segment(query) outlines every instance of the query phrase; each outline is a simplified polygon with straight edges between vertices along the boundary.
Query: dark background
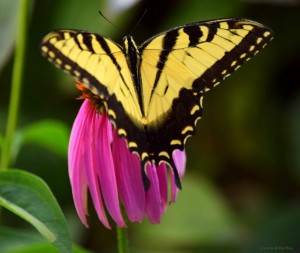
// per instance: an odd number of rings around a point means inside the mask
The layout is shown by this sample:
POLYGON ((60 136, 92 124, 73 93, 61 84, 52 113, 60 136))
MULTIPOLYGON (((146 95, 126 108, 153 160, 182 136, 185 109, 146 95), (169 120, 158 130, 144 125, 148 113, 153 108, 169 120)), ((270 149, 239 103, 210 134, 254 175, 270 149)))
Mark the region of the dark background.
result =
MULTIPOLYGON (((204 99, 204 117, 198 122, 196 135, 187 141, 187 171, 182 183, 184 188, 179 194, 177 203, 169 207, 160 225, 151 225, 145 218, 142 224, 128 224, 131 252, 157 253, 162 252, 199 252, 203 253, 218 252, 300 252, 300 183, 300 80, 299 76, 300 58, 300 8, 296 1, 255 0, 242 1, 203 0, 167 1, 160 0, 141 2, 122 10, 117 10, 112 1, 50 0, 32 2, 27 44, 19 123, 20 128, 44 119, 54 119, 63 121, 69 132, 81 103, 75 99, 79 94, 74 87, 73 79, 52 66, 39 54, 39 45, 44 35, 53 30, 63 28, 82 29, 99 33, 121 43, 124 35, 132 34, 138 44, 159 32, 183 24, 209 19, 233 17, 244 17, 258 21, 272 28, 276 38, 253 59, 219 86, 207 93, 204 99), (114 27, 98 14, 99 10, 119 28, 114 27), (146 9, 146 14, 134 30, 135 25, 146 9)), ((115 228, 111 231, 104 228, 97 219, 91 204, 88 230, 81 225, 73 205, 67 169, 67 152, 60 155, 34 144, 26 144, 19 152, 13 167, 33 172, 45 180, 57 198, 70 225, 74 241, 78 244, 96 252, 116 252, 115 228)), ((4 134, 10 87, 13 58, 13 52, 0 61, 0 134, 4 134)), ((3 210, 3 224, 12 227, 30 227, 24 222, 3 210)), ((0 38, 8 35, 13 47, 15 30, 10 34, 0 34, 0 38)), ((11 20, 15 19, 13 6, 11 20)), ((2 8, 0 15, 5 15, 2 8)))

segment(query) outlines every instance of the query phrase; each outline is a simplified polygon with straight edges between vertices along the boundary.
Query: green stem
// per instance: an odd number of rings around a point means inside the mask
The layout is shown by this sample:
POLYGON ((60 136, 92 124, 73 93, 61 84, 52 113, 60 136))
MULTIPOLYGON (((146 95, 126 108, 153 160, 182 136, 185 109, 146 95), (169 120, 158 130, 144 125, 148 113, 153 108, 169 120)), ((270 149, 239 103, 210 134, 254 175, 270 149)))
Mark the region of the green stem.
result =
POLYGON ((118 253, 127 253, 129 252, 128 248, 128 244, 127 229, 125 228, 120 228, 118 225, 117 227, 117 233, 118 249, 118 253))
POLYGON ((11 155, 13 139, 15 134, 17 122, 19 107, 20 99, 21 83, 23 76, 23 70, 24 60, 26 41, 26 37, 28 25, 29 4, 29 0, 20 0, 20 3, 18 17, 18 26, 17 33, 15 54, 14 61, 12 79, 12 83, 10 97, 8 112, 8 116, 5 135, 2 150, 1 156, 0 169, 6 170, 9 166, 11 161, 11 155))

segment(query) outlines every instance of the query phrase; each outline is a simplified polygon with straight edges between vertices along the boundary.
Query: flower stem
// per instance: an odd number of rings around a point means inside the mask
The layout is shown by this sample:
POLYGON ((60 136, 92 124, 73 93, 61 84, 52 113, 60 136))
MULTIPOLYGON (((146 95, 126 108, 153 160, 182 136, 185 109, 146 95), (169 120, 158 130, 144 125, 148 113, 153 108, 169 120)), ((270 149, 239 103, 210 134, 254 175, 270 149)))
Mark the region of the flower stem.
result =
POLYGON ((118 249, 118 253, 127 253, 129 252, 128 247, 128 243, 127 230, 126 228, 122 228, 118 226, 117 227, 117 233, 118 249))
POLYGON ((12 83, 10 97, 8 112, 8 116, 5 135, 2 149, 0 165, 0 169, 6 170, 9 166, 11 161, 12 146, 13 140, 15 133, 17 122, 19 108, 21 85, 23 74, 23 70, 24 60, 26 41, 26 37, 28 25, 29 4, 29 0, 20 0, 20 3, 18 17, 18 26, 17 33, 15 54, 14 61, 12 79, 12 83))

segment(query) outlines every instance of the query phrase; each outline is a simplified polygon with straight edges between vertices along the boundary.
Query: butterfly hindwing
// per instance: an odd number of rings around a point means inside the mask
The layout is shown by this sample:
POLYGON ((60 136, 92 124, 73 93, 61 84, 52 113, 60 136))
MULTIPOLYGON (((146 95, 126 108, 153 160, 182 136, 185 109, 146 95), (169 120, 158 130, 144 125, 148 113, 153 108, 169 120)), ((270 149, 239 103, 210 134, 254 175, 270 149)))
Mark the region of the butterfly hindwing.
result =
POLYGON ((267 28, 257 22, 240 19, 223 19, 190 24, 175 28, 157 35, 143 43, 140 48, 142 61, 140 69, 144 92, 144 109, 147 113, 150 145, 154 160, 158 162, 163 160, 172 163, 172 154, 175 149, 183 150, 186 139, 195 132, 196 121, 202 116, 202 94, 210 89, 232 73, 264 47, 272 39, 272 32, 267 28))

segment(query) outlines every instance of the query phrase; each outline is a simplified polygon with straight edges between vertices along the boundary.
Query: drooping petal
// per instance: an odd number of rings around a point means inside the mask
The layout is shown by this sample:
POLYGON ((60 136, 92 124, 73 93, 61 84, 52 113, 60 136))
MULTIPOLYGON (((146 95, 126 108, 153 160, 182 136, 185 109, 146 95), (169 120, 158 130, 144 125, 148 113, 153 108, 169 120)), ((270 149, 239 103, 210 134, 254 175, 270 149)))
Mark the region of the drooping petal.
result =
POLYGON ((113 144, 112 149, 115 166, 118 185, 119 193, 124 207, 128 217, 131 222, 141 222, 144 214, 145 196, 145 192, 142 179, 141 170, 141 166, 140 161, 137 155, 130 153, 130 152, 124 139, 121 139, 114 130, 113 140, 113 144))
POLYGON ((96 158, 98 154, 97 150, 95 146, 95 139, 94 137, 96 132, 100 125, 101 119, 101 115, 97 114, 97 109, 90 101, 90 106, 86 116, 85 127, 85 140, 83 144, 84 148, 82 149, 84 150, 82 155, 83 157, 87 178, 88 185, 91 196, 95 209, 100 220, 106 228, 110 228, 109 222, 108 222, 103 203, 101 195, 101 191, 99 186, 99 182, 97 172, 98 168, 97 167, 96 158))
POLYGON ((150 187, 146 192, 146 198, 145 213, 150 222, 155 223, 160 223, 161 217, 164 211, 164 209, 162 212, 161 203, 161 196, 159 184, 159 180, 157 174, 156 168, 154 164, 149 165, 149 162, 146 166, 146 172, 150 182, 150 187))
POLYGON ((98 129, 96 129, 94 139, 95 137, 95 148, 98 152, 95 159, 95 167, 97 168, 103 197, 108 211, 115 222, 121 227, 125 227, 125 223, 121 213, 118 195, 118 191, 116 179, 114 163, 112 155, 110 130, 112 126, 108 119, 106 112, 103 110, 100 123, 98 129))
POLYGON ((84 125, 84 121, 87 109, 87 101, 85 101, 81 107, 73 125, 70 138, 68 152, 68 159, 69 175, 71 183, 73 196, 75 207, 80 218, 83 224, 88 227, 86 218, 87 208, 87 181, 85 173, 85 170, 82 169, 82 144, 84 140, 84 131, 83 127, 84 125))
POLYGON ((93 134, 94 128, 89 126, 93 126, 93 119, 95 116, 95 107, 87 98, 82 105, 74 123, 72 129, 69 147, 69 171, 71 182, 74 201, 77 212, 84 225, 88 227, 86 219, 87 209, 87 188, 89 188, 93 202, 99 218, 105 226, 109 228, 109 226, 104 209, 101 197, 101 194, 97 177, 91 158, 93 154, 93 134))
POLYGON ((185 150, 181 151, 179 150, 175 150, 173 154, 173 158, 180 178, 183 178, 185 172, 186 164, 186 154, 185 150))
POLYGON ((164 162, 160 164, 157 169, 157 174, 159 182, 160 195, 161 201, 161 208, 164 212, 165 211, 168 203, 168 183, 167 168, 166 164, 164 162))
MULTIPOLYGON (((185 172, 186 162, 186 155, 185 151, 176 150, 175 152, 174 150, 173 156, 174 162, 180 178, 183 178, 185 172)), ((176 200, 178 192, 178 189, 175 182, 175 176, 172 168, 170 169, 171 177, 171 203, 174 203, 176 200)))

